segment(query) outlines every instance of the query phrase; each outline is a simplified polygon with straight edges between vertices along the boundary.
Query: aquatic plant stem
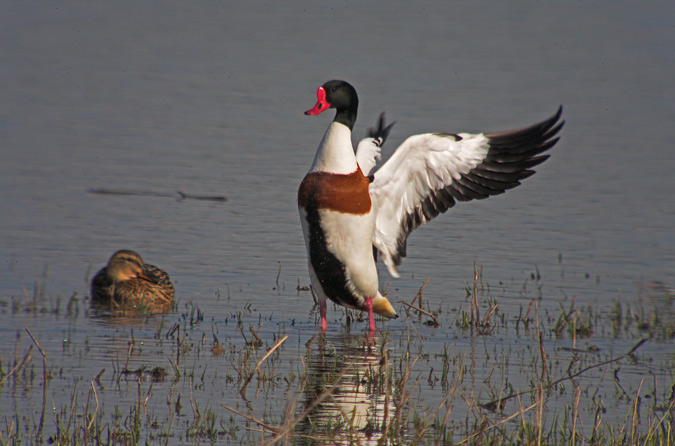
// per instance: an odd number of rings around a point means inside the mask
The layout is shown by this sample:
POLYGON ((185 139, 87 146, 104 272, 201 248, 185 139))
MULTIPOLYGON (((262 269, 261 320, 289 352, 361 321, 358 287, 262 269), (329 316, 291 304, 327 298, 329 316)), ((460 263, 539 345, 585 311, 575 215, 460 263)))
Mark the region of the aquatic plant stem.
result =
POLYGON ((478 328, 478 324, 480 323, 480 319, 478 302, 477 291, 478 275, 478 271, 476 262, 474 262, 474 283, 472 295, 472 303, 471 320, 471 324, 472 328, 478 328))
MULTIPOLYGON (((420 288, 418 292, 411 302, 410 306, 414 305, 417 300, 418 302, 417 304, 419 308, 423 308, 423 291, 424 289, 430 281, 432 277, 429 277, 420 288)), ((421 313, 420 315, 420 322, 421 320, 421 313)))

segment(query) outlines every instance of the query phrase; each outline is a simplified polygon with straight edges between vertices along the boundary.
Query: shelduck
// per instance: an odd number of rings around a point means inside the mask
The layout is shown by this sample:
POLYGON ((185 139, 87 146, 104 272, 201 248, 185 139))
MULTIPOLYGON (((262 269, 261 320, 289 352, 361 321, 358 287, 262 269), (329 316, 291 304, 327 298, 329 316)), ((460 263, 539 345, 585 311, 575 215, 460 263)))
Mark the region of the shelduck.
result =
POLYGON ((413 230, 454 206, 456 202, 487 198, 518 186, 521 181, 534 173, 532 169, 550 156, 541 154, 557 144, 557 135, 565 121, 560 121, 562 107, 549 119, 529 127, 498 133, 428 133, 411 136, 404 141, 382 167, 371 173, 381 155, 381 148, 393 124, 387 126, 382 113, 376 129, 371 129, 354 151, 351 135, 357 117, 358 97, 354 87, 345 81, 333 80, 318 87, 316 105, 304 114, 318 115, 329 109, 335 109, 336 113, 317 150, 312 166, 299 187, 298 203, 304 237, 308 254, 308 264, 312 290, 318 298, 322 331, 327 329, 326 304, 327 298, 340 305, 369 313, 369 331, 375 331, 374 314, 396 319, 397 314, 390 302, 378 291, 377 251, 392 276, 399 277, 397 267, 406 253, 406 239, 413 230))

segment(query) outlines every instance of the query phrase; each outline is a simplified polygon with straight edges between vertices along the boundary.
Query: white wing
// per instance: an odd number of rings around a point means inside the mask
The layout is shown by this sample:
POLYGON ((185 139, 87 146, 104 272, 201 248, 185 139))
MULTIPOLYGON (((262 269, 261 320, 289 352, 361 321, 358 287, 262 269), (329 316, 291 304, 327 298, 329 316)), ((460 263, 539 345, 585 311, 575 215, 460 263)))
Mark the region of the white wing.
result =
POLYGON ((368 137, 361 140, 357 146, 356 157, 357 162, 364 176, 368 176, 375 165, 381 158, 381 144, 378 139, 368 137))
POLYGON ((395 123, 385 126, 385 115, 383 111, 379 118, 377 128, 370 128, 368 131, 368 136, 359 142, 356 152, 356 159, 364 176, 368 176, 373 168, 381 157, 381 147, 384 143, 391 129, 395 123))
POLYGON ((420 225, 427 222, 454 205, 456 201, 467 201, 500 194, 519 185, 521 180, 533 174, 531 168, 543 162, 549 155, 539 155, 556 144, 559 138, 555 137, 565 122, 558 123, 562 112, 562 106, 555 115, 547 120, 526 128, 493 134, 461 134, 434 133, 411 136, 399 147, 388 161, 375 173, 370 192, 377 206, 376 232, 373 244, 379 251, 391 275, 398 277, 396 266, 406 254, 407 235, 420 225))

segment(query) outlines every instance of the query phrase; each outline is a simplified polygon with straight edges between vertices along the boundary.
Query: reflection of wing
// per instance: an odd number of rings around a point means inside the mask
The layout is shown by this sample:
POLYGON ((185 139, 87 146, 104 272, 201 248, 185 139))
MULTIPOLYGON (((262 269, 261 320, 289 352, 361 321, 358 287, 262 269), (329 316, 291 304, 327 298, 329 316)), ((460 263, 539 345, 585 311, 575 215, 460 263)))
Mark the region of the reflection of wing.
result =
POLYGON ((374 175, 370 188, 371 196, 378 205, 374 246, 380 250, 384 262, 392 275, 398 277, 396 267, 406 253, 406 241, 409 233, 454 205, 456 201, 466 201, 485 198, 502 193, 519 185, 521 180, 533 174, 532 168, 547 159, 549 155, 540 155, 558 141, 556 135, 565 122, 558 123, 562 111, 561 107, 554 116, 545 121, 526 128, 493 134, 459 134, 433 133, 411 136, 397 149, 391 157, 374 175))
POLYGON ((374 337, 369 340, 361 335, 342 334, 334 336, 323 337, 308 347, 308 370, 309 384, 304 393, 305 406, 311 409, 307 417, 299 423, 295 434, 308 433, 326 435, 333 444, 354 444, 354 435, 358 436, 357 444, 377 444, 379 437, 366 431, 373 429, 377 432, 385 420, 385 413, 394 415, 395 411, 392 404, 385 410, 385 395, 376 392, 375 387, 381 392, 385 386, 374 386, 368 384, 383 378, 387 371, 379 365, 381 348, 377 343, 382 340, 374 337))

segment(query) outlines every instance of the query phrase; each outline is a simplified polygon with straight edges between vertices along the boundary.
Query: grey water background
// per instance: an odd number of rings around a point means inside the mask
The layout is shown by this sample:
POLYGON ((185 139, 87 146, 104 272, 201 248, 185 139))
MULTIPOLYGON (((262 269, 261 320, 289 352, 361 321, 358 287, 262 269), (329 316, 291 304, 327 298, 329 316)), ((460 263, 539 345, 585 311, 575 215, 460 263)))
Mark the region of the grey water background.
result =
MULTIPOLYGON (((642 288, 656 282, 675 286, 675 106, 675 5, 668 1, 638 2, 299 2, 0 2, 0 300, 0 351, 6 357, 14 349, 16 333, 28 325, 46 346, 69 354, 64 342, 101 343, 126 331, 83 316, 65 326, 62 319, 8 311, 13 299, 32 297, 35 281, 51 296, 87 298, 89 279, 118 248, 136 249, 146 261, 170 272, 180 304, 197 303, 211 325, 225 330, 222 320, 248 306, 256 315, 295 323, 314 334, 316 316, 309 293, 295 289, 307 285, 306 256, 296 209, 296 192, 331 116, 307 117, 301 113, 314 104, 316 87, 332 78, 346 79, 356 86, 361 102, 354 138, 361 137, 383 109, 396 124, 384 148, 385 159, 407 135, 429 131, 501 131, 547 119, 563 103, 566 125, 552 155, 522 186, 502 196, 459 205, 410 236, 401 279, 393 281, 389 294, 397 309, 431 276, 424 295, 430 306, 456 312, 464 300, 466 283, 472 281, 474 261, 482 268, 484 280, 500 290, 500 309, 513 317, 541 290, 540 307, 554 313, 574 299, 606 311, 615 301, 639 302, 642 288), (228 196, 227 203, 154 197, 96 195, 88 192, 91 187, 228 196)), ((108 362, 108 353, 95 349, 76 362, 83 375, 99 373, 86 360, 108 362)), ((329 330, 345 323, 341 312, 329 307, 329 330)), ((457 335, 454 326, 445 326, 437 336, 443 340, 457 335)), ((404 319, 386 322, 393 331, 403 328, 404 319)), ((391 280, 380 268, 382 288, 391 280)))

